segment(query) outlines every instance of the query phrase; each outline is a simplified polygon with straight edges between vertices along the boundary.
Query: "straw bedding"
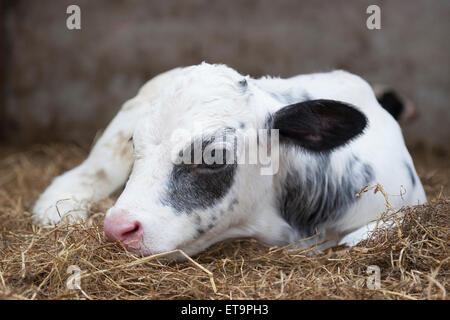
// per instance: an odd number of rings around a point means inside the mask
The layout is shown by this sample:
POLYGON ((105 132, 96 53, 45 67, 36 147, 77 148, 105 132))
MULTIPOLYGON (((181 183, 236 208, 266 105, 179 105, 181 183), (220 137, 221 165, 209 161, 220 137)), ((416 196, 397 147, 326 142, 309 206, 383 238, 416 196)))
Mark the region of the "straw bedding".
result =
POLYGON ((304 250, 289 248, 271 248, 251 239, 236 240, 218 244, 183 263, 169 263, 161 261, 156 257, 142 258, 128 253, 116 244, 106 243, 103 239, 102 221, 107 208, 114 203, 114 196, 95 205, 87 222, 79 225, 38 228, 31 223, 30 209, 34 201, 53 177, 78 164, 87 153, 87 149, 72 145, 51 144, 35 146, 24 151, 9 147, 0 147, 0 298, 7 299, 385 299, 448 299, 450 264, 449 252, 450 234, 450 199, 448 195, 448 182, 450 175, 448 154, 423 147, 414 149, 413 156, 430 200, 429 204, 404 209, 405 217, 403 221, 397 221, 393 229, 376 231, 370 239, 349 250, 338 247, 313 257, 304 250), (368 289, 368 266, 379 266, 381 283, 379 289, 368 289), (80 289, 68 289, 66 283, 71 274, 68 270, 74 264, 81 272, 80 289))

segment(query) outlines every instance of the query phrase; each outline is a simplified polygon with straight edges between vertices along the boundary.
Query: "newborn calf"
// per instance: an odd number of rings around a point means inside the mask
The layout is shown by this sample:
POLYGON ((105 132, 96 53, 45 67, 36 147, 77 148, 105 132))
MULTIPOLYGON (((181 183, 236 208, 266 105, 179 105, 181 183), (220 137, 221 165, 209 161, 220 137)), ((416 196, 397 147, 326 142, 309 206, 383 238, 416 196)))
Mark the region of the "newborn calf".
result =
POLYGON ((59 223, 61 216, 70 220, 86 217, 90 204, 106 197, 125 184, 125 188, 114 206, 108 210, 104 223, 105 237, 111 241, 122 241, 128 250, 145 255, 180 249, 192 255, 222 240, 238 237, 253 237, 272 245, 283 245, 297 241, 304 247, 316 246, 321 249, 341 243, 352 245, 365 238, 385 209, 385 199, 381 194, 365 193, 357 198, 356 194, 366 185, 379 183, 390 196, 389 200, 394 209, 425 202, 426 198, 397 122, 378 102, 371 87, 361 78, 344 71, 301 75, 287 79, 265 77, 257 79, 242 75, 227 66, 203 64, 176 69, 157 76, 142 87, 136 97, 126 102, 93 148, 88 158, 79 166, 56 178, 36 202, 33 211, 36 223, 45 224, 59 223))

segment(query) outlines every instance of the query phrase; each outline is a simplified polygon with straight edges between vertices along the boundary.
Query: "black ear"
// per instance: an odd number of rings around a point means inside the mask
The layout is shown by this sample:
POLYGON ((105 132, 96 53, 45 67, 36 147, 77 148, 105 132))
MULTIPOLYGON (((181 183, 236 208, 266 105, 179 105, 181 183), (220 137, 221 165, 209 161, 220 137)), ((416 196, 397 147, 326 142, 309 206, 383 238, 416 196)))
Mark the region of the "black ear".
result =
POLYGON ((388 90, 379 95, 377 95, 377 99, 384 109, 385 109, 397 120, 399 119, 404 110, 404 104, 401 99, 394 91, 390 90, 388 90))
POLYGON ((357 136, 362 133, 367 124, 367 119, 365 115, 352 106, 343 102, 322 99, 320 100, 312 100, 294 104, 284 107, 271 116, 271 129, 279 129, 280 142, 291 142, 304 148, 315 152, 329 151, 346 143, 357 136))

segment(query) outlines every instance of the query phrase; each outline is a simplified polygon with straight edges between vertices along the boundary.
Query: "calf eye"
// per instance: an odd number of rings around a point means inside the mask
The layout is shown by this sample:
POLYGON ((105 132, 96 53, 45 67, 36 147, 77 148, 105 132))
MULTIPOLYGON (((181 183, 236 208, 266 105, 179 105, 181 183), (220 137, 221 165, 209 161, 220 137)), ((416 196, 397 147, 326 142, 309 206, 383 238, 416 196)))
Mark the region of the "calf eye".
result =
POLYGON ((218 163, 209 164, 204 163, 197 165, 198 170, 199 169, 216 170, 217 170, 226 166, 226 164, 225 163, 221 164, 216 164, 218 163))
POLYGON ((209 152, 209 156, 208 154, 204 155, 207 156, 207 159, 203 158, 202 164, 199 164, 197 168, 199 169, 216 170, 217 170, 226 166, 226 150, 218 150, 214 149, 210 151, 209 152), (222 157, 216 158, 216 153, 219 155, 221 152, 222 157))
POLYGON ((194 171, 209 173, 207 172, 217 171, 223 168, 227 167, 227 163, 226 156, 227 152, 226 151, 221 149, 216 151, 216 149, 214 149, 210 151, 206 151, 210 153, 203 154, 202 163, 192 164, 189 168, 194 171), (216 158, 216 153, 218 153, 221 152, 222 156, 216 158))

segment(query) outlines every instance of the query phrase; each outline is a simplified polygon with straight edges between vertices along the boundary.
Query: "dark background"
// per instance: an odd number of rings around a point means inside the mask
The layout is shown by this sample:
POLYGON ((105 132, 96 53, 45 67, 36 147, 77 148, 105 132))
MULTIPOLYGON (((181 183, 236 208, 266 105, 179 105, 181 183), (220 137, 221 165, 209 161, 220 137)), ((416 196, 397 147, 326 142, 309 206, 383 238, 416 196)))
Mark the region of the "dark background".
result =
POLYGON ((135 95, 139 87, 154 75, 177 66, 197 64, 204 60, 211 63, 224 63, 244 74, 259 76, 268 74, 285 77, 293 75, 342 68, 360 75, 370 82, 387 84, 413 100, 419 106, 420 116, 415 122, 403 126, 407 142, 413 144, 422 141, 428 144, 446 147, 450 146, 449 78, 450 0, 331 1, 319 0, 303 1, 243 0, 239 1, 197 0, 183 1, 93 0, 0 0, 0 135, 5 142, 25 145, 36 142, 61 141, 91 142, 96 132, 109 122, 125 100, 135 95), (68 30, 66 26, 66 9, 71 3, 81 6, 81 30, 68 30), (381 7, 381 30, 366 29, 367 7, 374 3, 381 7))

